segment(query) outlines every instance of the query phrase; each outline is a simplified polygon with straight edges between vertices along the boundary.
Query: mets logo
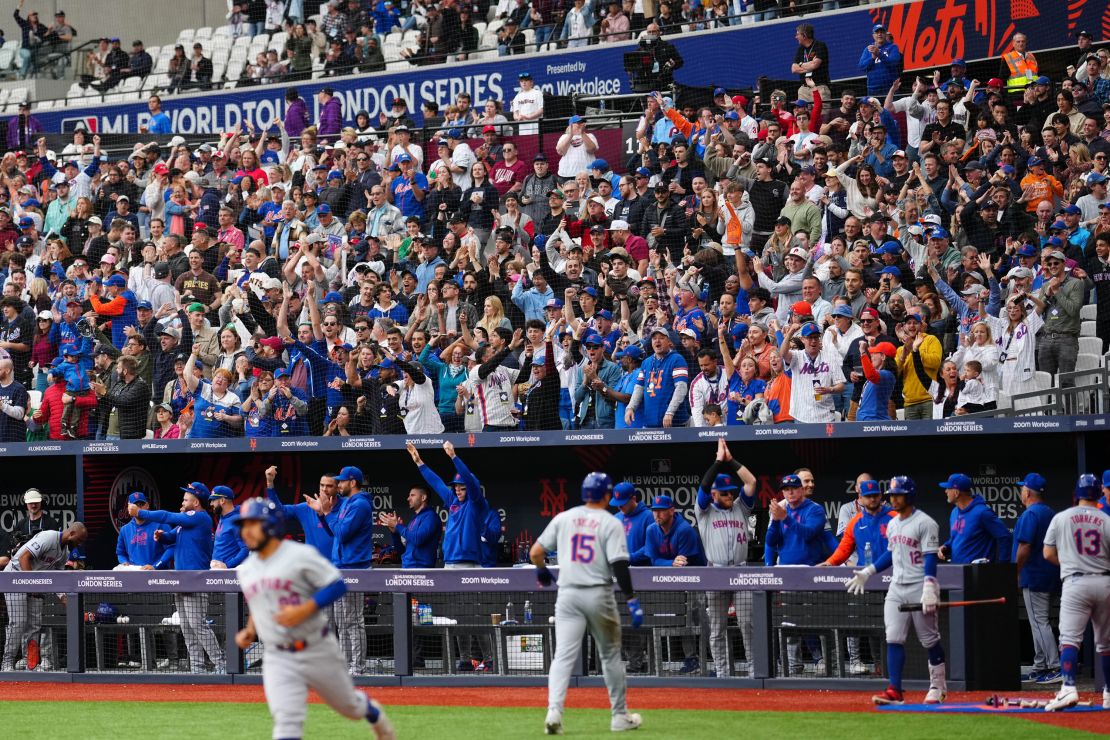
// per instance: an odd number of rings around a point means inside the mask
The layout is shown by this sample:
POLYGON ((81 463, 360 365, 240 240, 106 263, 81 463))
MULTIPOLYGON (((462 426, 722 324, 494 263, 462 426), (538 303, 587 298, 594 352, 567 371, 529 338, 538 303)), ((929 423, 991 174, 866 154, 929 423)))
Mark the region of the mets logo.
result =
POLYGON ((110 488, 108 505, 112 523, 117 533, 130 519, 127 513, 127 499, 130 494, 137 491, 143 492, 149 501, 151 509, 159 509, 159 489, 153 477, 145 469, 137 467, 128 467, 119 472, 115 478, 110 488))
POLYGON ((831 437, 834 436, 835 430, 835 425, 832 423, 827 423, 825 426, 825 432, 827 437, 831 437))
POLYGON ((249 445, 251 450, 253 451, 257 449, 257 438, 253 437, 249 438, 249 445))
POLYGON ((476 444, 476 436, 474 433, 470 433, 467 438, 469 447, 474 447, 476 444))

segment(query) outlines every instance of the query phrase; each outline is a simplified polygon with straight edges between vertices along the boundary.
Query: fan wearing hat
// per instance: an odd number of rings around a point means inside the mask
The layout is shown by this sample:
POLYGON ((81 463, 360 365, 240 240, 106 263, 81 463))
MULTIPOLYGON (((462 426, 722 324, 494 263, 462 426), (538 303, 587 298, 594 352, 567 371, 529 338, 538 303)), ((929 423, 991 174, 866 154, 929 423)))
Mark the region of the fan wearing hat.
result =
POLYGON ((127 341, 126 328, 139 328, 137 312, 138 301, 135 295, 127 286, 127 280, 122 274, 114 273, 102 282, 107 294, 107 301, 95 292, 89 294, 90 305, 100 318, 111 320, 112 342, 117 349, 122 349, 127 341))
POLYGON ((793 322, 786 328, 780 347, 783 365, 792 371, 791 399, 790 403, 791 413, 796 421, 806 423, 824 423, 836 421, 834 395, 843 393, 845 381, 841 365, 842 360, 834 348, 822 347, 822 330, 813 322, 801 324, 793 322), (803 350, 792 349, 792 340, 796 334, 801 336, 803 350))
MULTIPOLYGON (((154 538, 160 542, 173 542, 174 547, 163 553, 155 568, 165 567, 167 558, 172 557, 174 570, 209 571, 213 550, 213 521, 207 510, 211 493, 206 485, 200 482, 193 482, 182 488, 183 496, 179 513, 162 510, 150 510, 129 500, 127 513, 137 522, 152 522, 169 525, 174 533, 157 533, 154 538)), ((191 667, 194 672, 203 672, 206 658, 214 663, 216 674, 226 673, 225 654, 211 627, 206 623, 209 600, 209 593, 179 593, 174 596, 191 667)))
POLYGON ((685 424, 690 414, 686 396, 689 384, 689 372, 687 363, 681 354, 674 350, 669 330, 664 326, 656 326, 650 333, 652 355, 644 361, 637 376, 637 383, 625 413, 625 421, 628 426, 632 425, 638 408, 643 407, 644 428, 681 426, 685 424))
POLYGON ((933 401, 928 389, 922 382, 918 364, 924 368, 924 375, 930 378, 936 377, 941 365, 943 351, 939 340, 927 332, 929 316, 928 309, 921 304, 908 308, 904 320, 896 329, 897 333, 903 344, 898 350, 894 365, 894 371, 901 379, 904 404, 904 416, 906 420, 931 418, 933 401))
POLYGON ((1027 160, 1028 173, 1020 180, 1020 186, 1024 192, 1028 193, 1026 201, 1026 210, 1031 215, 1036 214, 1038 204, 1046 201, 1053 204, 1064 196, 1063 184, 1051 174, 1047 174, 1045 164, 1039 157, 1033 156, 1027 160))
MULTIPOLYGON (((1066 258, 1063 246, 1054 244, 1053 237, 1042 252, 1042 282, 1035 295, 1044 303, 1043 315, 1044 329, 1038 336, 1036 342, 1037 369, 1052 373, 1070 372, 1075 369, 1081 321, 1080 311, 1085 302, 1089 283, 1085 276, 1081 279, 1066 269, 1066 258)), ((1070 381, 1065 381, 1064 386, 1070 385, 1070 381)))
MULTIPOLYGON (((535 87, 535 83, 530 72, 525 71, 518 74, 519 90, 514 97, 510 105, 510 110, 514 121, 528 122, 537 120, 543 117, 544 103, 542 90, 535 87)), ((527 123, 518 127, 517 136, 539 134, 539 126, 535 123, 527 123)))

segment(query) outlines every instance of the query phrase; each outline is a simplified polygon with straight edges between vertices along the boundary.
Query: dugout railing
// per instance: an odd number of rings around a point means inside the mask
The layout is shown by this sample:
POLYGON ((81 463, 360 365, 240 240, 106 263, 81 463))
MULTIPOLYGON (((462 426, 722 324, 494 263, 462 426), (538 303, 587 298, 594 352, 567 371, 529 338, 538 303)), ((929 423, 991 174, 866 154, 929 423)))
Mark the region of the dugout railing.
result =
MULTIPOLYGON (((633 685, 825 688, 881 688, 885 683, 885 635, 882 603, 889 572, 874 576, 864 597, 849 596, 844 588, 852 568, 752 567, 737 568, 633 568, 634 583, 647 612, 645 627, 632 630, 623 609, 622 651, 633 685), (726 630, 729 676, 715 676, 705 606, 707 593, 731 593, 738 604, 751 597, 751 645, 743 646, 739 617, 729 610, 726 630)), ((233 571, 47 571, 31 573, 0 572, 0 592, 6 594, 0 620, 6 638, 22 641, 9 655, 23 657, 29 637, 39 643, 39 669, 0 673, 0 680, 25 680, 250 683, 259 682, 262 652, 258 644, 240 652, 233 639, 247 615, 233 571), (224 655, 225 670, 208 654, 201 665, 192 666, 173 595, 185 592, 209 595, 203 620, 224 655)), ((350 592, 364 594, 362 628, 365 650, 356 680, 367 685, 542 685, 555 647, 554 590, 537 591, 531 568, 464 570, 405 570, 383 569, 343 572, 350 592)), ((944 600, 1007 598, 1007 605, 941 610, 941 628, 952 689, 1017 689, 1020 671, 1016 579, 1009 565, 941 566, 939 574, 944 600)), ((596 650, 587 637, 573 685, 598 685, 601 679, 596 650)), ((906 674, 912 687, 926 680, 925 653, 911 635, 906 674)))

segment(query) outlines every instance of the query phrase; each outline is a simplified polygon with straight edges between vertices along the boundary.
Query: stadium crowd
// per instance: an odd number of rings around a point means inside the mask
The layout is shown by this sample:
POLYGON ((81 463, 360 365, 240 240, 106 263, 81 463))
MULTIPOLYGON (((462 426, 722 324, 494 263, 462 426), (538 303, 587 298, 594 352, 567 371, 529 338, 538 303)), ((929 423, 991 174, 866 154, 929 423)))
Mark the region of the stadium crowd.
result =
MULTIPOLYGON (((475 101, 463 92, 445 112, 422 103, 430 141, 418 141, 411 101, 398 97, 378 122, 350 110, 326 87, 312 107, 289 87, 285 115, 263 130, 233 130, 201 146, 140 144, 124 156, 107 156, 98 138, 79 131, 61 152, 50 152, 29 109, 7 122, 8 150, 0 161, 0 308, 0 439, 141 438, 390 434, 653 427, 938 418, 993 409, 1008 396, 1037 389, 1035 374, 1073 371, 1078 357, 1103 355, 1110 337, 1110 211, 1107 193, 1110 117, 1107 53, 1082 32, 1077 63, 1061 81, 1045 78, 1021 33, 987 84, 967 79, 962 59, 898 96, 900 55, 880 25, 860 57, 869 94, 830 96, 826 45, 808 22, 797 27, 797 91, 775 90, 764 103, 718 89, 707 107, 678 106, 658 92, 646 97, 635 155, 611 167, 585 117, 571 116, 552 157, 520 158, 518 144, 536 133, 545 99, 525 72, 512 99, 475 101), (1089 302, 1101 347, 1091 348, 1082 314, 1089 302)), ((150 97, 151 131, 172 133, 160 97, 150 97)))

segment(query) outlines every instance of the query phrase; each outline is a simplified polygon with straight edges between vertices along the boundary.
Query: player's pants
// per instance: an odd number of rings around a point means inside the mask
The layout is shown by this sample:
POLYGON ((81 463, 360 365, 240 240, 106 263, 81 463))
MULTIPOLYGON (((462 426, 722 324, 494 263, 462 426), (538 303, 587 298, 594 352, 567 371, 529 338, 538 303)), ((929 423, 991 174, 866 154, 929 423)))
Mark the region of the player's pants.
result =
POLYGON ((726 634, 728 608, 731 603, 735 605, 736 620, 741 632, 746 659, 751 662, 752 639, 751 626, 752 596, 750 592, 740 591, 736 592, 710 592, 706 593, 709 628, 709 647, 718 677, 726 677, 732 674, 726 634))
POLYGON ((263 670, 263 685, 269 709, 274 721, 272 738, 302 738, 307 708, 307 693, 309 688, 314 689, 328 705, 345 717, 357 720, 365 717, 368 709, 368 696, 355 688, 350 675, 343 669, 344 657, 336 641, 325 636, 310 642, 305 650, 298 652, 286 652, 267 646, 264 653, 263 670))
POLYGON ((939 622, 938 613, 926 614, 920 611, 910 612, 899 612, 899 605, 906 603, 921 603, 922 583, 907 585, 891 584, 884 602, 884 619, 887 643, 904 644, 907 638, 911 621, 921 645, 927 649, 940 642, 939 622))
POLYGON ((360 673, 364 670, 366 642, 364 619, 365 592, 349 592, 334 603, 334 614, 339 644, 346 659, 349 672, 360 673))
POLYGON ((212 629, 206 622, 209 602, 209 593, 180 593, 175 595, 176 608, 179 614, 181 630, 190 662, 191 673, 205 673, 205 655, 212 661, 216 674, 227 673, 224 652, 212 629))
POLYGON ((876 640, 870 637, 848 636, 846 641, 849 665, 860 665, 862 661, 861 645, 863 640, 866 640, 869 648, 871 658, 875 661, 879 660, 878 644, 876 640))
POLYGON ((627 712, 626 700, 627 686, 625 669, 620 657, 621 630, 620 619, 613 590, 610 586, 579 588, 562 585, 558 591, 555 612, 555 652, 549 672, 549 709, 562 712, 571 675, 580 655, 584 634, 587 628, 596 643, 613 715, 627 712))
POLYGON ((1049 619, 1051 599, 1051 593, 1031 590, 1025 587, 1022 592, 1032 634, 1035 656, 1033 667, 1033 671, 1059 670, 1059 652, 1049 619))
POLYGON ((1082 644, 1083 635, 1088 619, 1092 624, 1097 653, 1104 654, 1110 651, 1110 600, 1106 597, 1110 592, 1110 575, 1072 575, 1063 580, 1060 608, 1060 644, 1078 647, 1082 644))
POLYGON ((819 661, 823 659, 823 653, 820 638, 808 635, 801 638, 795 637, 787 637, 788 664, 791 673, 800 673, 803 668, 803 664, 801 648, 801 640, 804 640, 814 660, 819 661))
MULTIPOLYGON (((2 661, 3 666, 13 665, 25 651, 29 641, 37 636, 42 627, 44 606, 46 595, 22 593, 5 593, 4 597, 6 602, 8 617, 2 661)), ((47 663, 53 659, 52 633, 48 630, 43 632, 39 638, 40 652, 43 661, 47 663)))

